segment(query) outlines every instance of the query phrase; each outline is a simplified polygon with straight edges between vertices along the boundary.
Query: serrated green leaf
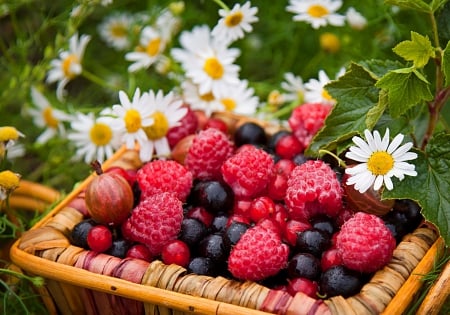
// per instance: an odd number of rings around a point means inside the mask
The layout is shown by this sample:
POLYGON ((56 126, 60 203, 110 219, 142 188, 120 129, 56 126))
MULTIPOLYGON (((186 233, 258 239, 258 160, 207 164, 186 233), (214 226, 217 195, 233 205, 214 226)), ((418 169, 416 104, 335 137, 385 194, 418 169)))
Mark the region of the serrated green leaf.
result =
POLYGON ((385 0, 385 4, 398 6, 399 7, 406 9, 410 9, 422 12, 430 13, 431 9, 430 5, 425 2, 421 0, 385 0))
POLYGON ((404 65, 398 61, 389 60, 371 59, 373 60, 368 60, 359 62, 357 63, 361 66, 367 71, 371 73, 372 73, 373 78, 377 80, 388 72, 388 71, 398 69, 404 67, 404 65))
POLYGON ((417 70, 410 68, 404 68, 402 69, 390 71, 376 83, 376 87, 377 87, 387 90, 389 101, 389 107, 390 113, 393 118, 397 118, 414 106, 423 101, 428 101, 433 99, 433 96, 430 90, 429 83, 423 81, 423 76, 419 76, 417 70))
POLYGON ((441 8, 448 0, 432 0, 431 5, 430 3, 432 11, 435 12, 441 8))
POLYGON ((377 105, 376 105, 368 111, 366 118, 366 125, 368 129, 372 130, 384 112, 388 105, 388 96, 386 91, 385 90, 381 90, 379 96, 379 100, 377 105))
POLYGON ((399 181, 394 178, 394 189, 390 191, 385 190, 381 197, 385 199, 411 199, 416 201, 422 208, 422 213, 426 219, 436 225, 445 241, 447 245, 450 245, 450 172, 449 173, 450 165, 450 134, 440 133, 431 138, 425 153, 418 150, 418 158, 411 162, 416 166, 417 176, 413 177, 407 175, 403 181, 399 181))
POLYGON ((448 86, 450 85, 450 41, 449 41, 443 52, 442 65, 442 69, 445 79, 445 85, 448 86))
POLYGON ((422 68, 428 63, 429 59, 435 57, 435 52, 431 42, 428 37, 412 31, 411 34, 411 40, 406 40, 401 42, 394 47, 393 50, 396 54, 408 61, 412 61, 416 68, 422 68))
MULTIPOLYGON (((338 149, 339 142, 345 141, 357 133, 361 133, 367 128, 366 123, 366 116, 370 109, 376 105, 378 100, 379 89, 375 87, 376 79, 373 78, 372 74, 360 65, 353 63, 347 72, 336 81, 329 83, 326 88, 330 95, 337 100, 337 103, 326 119, 324 127, 319 131, 306 151, 307 155, 317 156, 320 149, 325 149, 331 151, 338 149)), ((345 147, 339 146, 341 151, 345 147)), ((337 152, 338 154, 343 151, 337 152)))

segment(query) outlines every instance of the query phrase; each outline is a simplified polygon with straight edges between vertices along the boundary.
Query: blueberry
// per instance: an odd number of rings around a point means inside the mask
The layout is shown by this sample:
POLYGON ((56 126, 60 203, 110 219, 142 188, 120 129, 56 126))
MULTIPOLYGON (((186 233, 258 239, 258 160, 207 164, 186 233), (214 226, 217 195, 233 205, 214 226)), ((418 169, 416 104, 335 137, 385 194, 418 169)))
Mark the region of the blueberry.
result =
POLYGON ((408 221, 407 225, 408 229, 408 232, 411 232, 419 226, 423 219, 423 217, 421 213, 421 208, 417 203, 412 200, 408 199, 404 199, 400 200, 396 200, 395 204, 394 205, 394 211, 398 211, 404 213, 408 221))
POLYGON ((408 232, 408 220, 405 214, 399 211, 393 210, 383 216, 382 218, 386 226, 392 233, 398 244, 401 240, 408 232))
POLYGON ((194 257, 189 263, 187 268, 187 272, 190 273, 194 273, 200 275, 212 276, 216 276, 218 273, 217 267, 214 262, 210 258, 204 257, 194 257))
POLYGON ((190 248, 194 248, 198 243, 207 233, 207 228, 204 223, 196 219, 192 218, 184 218, 182 222, 181 229, 180 233, 178 238, 182 241, 186 243, 190 248))
POLYGON ((232 209, 234 202, 234 196, 233 192, 229 186, 225 183, 218 181, 197 181, 194 185, 188 197, 188 203, 195 206, 200 206, 204 208, 209 212, 213 214, 216 214, 220 212, 226 212, 232 209))
POLYGON ((291 258, 288 263, 288 274, 290 278, 303 277, 314 281, 318 279, 321 273, 320 264, 320 260, 312 254, 308 253, 298 253, 291 258))
POLYGON ((75 225, 71 232, 70 239, 71 237, 71 242, 73 245, 81 247, 85 249, 89 249, 89 247, 87 243, 87 236, 91 228, 97 224, 91 219, 87 219, 80 222, 75 225))
POLYGON ((364 282, 362 279, 362 275, 354 271, 348 269, 341 265, 337 265, 339 266, 334 266, 323 272, 320 278, 319 283, 320 293, 328 298, 341 295, 346 298, 359 293, 364 282))
POLYGON ((263 127, 253 122, 246 122, 241 125, 234 133, 234 141, 236 146, 239 147, 245 144, 250 144, 258 146, 265 146, 267 143, 267 136, 263 127))
POLYGON ((107 250, 106 254, 121 258, 125 258, 128 250, 130 247, 130 242, 124 239, 120 238, 121 239, 117 239, 112 242, 112 246, 107 250))
POLYGON ((229 252, 225 247, 222 235, 218 234, 209 234, 199 242, 198 249, 198 254, 203 257, 207 257, 211 259, 216 262, 221 262, 226 261, 228 256, 229 252))
POLYGON ((226 230, 224 234, 224 242, 227 247, 227 249, 229 249, 237 243, 241 237, 247 230, 250 226, 246 224, 241 222, 232 222, 226 230))
POLYGON ((221 233, 225 231, 229 217, 226 213, 221 212, 215 216, 214 217, 210 227, 211 232, 214 233, 221 233))
POLYGON ((299 252, 303 252, 310 253, 316 256, 316 257, 320 257, 325 250, 329 248, 331 241, 330 235, 327 233, 315 228, 312 228, 299 233, 298 233, 295 247, 299 252))
POLYGON ((292 159, 292 160, 296 165, 300 165, 306 163, 304 162, 308 161, 308 159, 303 153, 298 153, 300 154, 296 154, 292 159))
POLYGON ((325 215, 318 215, 316 216, 315 216, 309 220, 311 224, 312 227, 327 233, 330 235, 334 234, 335 231, 336 233, 336 227, 333 219, 325 215))

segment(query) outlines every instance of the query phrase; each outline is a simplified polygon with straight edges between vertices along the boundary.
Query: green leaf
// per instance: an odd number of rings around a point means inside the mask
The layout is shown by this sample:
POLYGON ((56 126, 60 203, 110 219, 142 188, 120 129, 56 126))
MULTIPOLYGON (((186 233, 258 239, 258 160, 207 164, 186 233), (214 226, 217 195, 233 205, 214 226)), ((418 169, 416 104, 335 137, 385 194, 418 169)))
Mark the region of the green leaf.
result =
POLYGON ((416 68, 422 68, 428 63, 429 59, 435 57, 435 51, 428 37, 415 32, 411 31, 411 41, 406 40, 401 42, 394 47, 393 50, 396 54, 408 61, 412 61, 416 68))
POLYGON ((366 118, 366 125, 368 129, 373 129, 376 124, 384 112, 388 105, 388 96, 386 91, 385 90, 381 90, 379 96, 379 100, 377 105, 376 105, 368 111, 366 118))
POLYGON ((369 60, 358 62, 359 65, 363 67, 366 71, 371 72, 373 77, 378 80, 381 77, 389 71, 404 67, 404 65, 398 61, 389 60, 371 59, 373 60, 369 60))
POLYGON ((385 0, 385 4, 397 6, 406 9, 410 9, 422 12, 430 13, 431 9, 429 5, 425 2, 421 0, 385 0))
POLYGON ((344 150, 344 147, 337 145, 341 142, 351 138, 354 134, 361 133, 367 128, 366 121, 366 116, 370 109, 376 105, 378 100, 379 89, 375 87, 376 80, 373 76, 373 74, 358 64, 353 63, 347 72, 336 81, 330 83, 325 87, 331 96, 337 100, 337 103, 327 118, 323 128, 319 131, 306 151, 306 155, 318 155, 319 150, 324 149, 331 151, 337 149, 344 150))
POLYGON ((432 0, 431 4, 431 8, 433 12, 435 12, 439 10, 448 0, 432 0))
POLYGON ((425 152, 418 151, 418 159, 410 162, 416 165, 417 177, 406 176, 402 182, 394 178, 394 189, 390 191, 385 190, 382 195, 382 199, 411 199, 416 201, 422 208, 422 213, 425 219, 433 223, 439 230, 447 245, 450 245, 450 171, 449 173, 450 165, 450 134, 440 133, 431 138, 425 152))
POLYGON ((448 86, 450 85, 450 41, 449 41, 443 52, 442 64, 442 68, 445 80, 445 85, 448 86))
POLYGON ((420 73, 416 69, 410 68, 404 68, 396 70, 390 71, 379 80, 376 84, 377 87, 387 90, 388 94, 390 115, 391 114, 393 118, 399 117, 412 107, 423 101, 429 101, 433 99, 433 96, 430 90, 430 85, 420 73))

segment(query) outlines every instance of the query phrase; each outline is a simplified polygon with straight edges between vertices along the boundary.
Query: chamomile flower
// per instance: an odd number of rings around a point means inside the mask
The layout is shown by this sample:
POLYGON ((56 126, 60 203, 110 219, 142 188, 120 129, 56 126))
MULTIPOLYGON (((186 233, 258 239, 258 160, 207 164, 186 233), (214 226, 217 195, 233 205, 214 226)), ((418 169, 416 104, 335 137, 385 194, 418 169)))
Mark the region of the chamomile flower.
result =
POLYGON ((68 82, 82 73, 82 66, 81 64, 86 47, 90 39, 90 35, 82 35, 79 37, 77 33, 69 39, 69 51, 62 51, 59 55, 59 59, 52 60, 50 64, 53 68, 49 70, 46 82, 51 84, 57 82, 57 86, 56 95, 59 100, 63 100, 65 91, 64 89, 68 82))
POLYGON ((347 21, 352 28, 356 30, 361 30, 365 28, 367 24, 367 22, 366 18, 352 7, 349 7, 346 13, 346 17, 347 21))
POLYGON ((219 111, 223 110, 223 105, 219 99, 214 96, 212 92, 202 93, 199 92, 199 87, 190 80, 184 80, 181 85, 182 91, 182 96, 185 102, 189 105, 191 109, 203 111, 208 118, 215 111, 219 111))
POLYGON ((360 163, 355 166, 346 168, 345 173, 351 176, 347 180, 347 185, 354 185, 355 189, 362 193, 366 192, 372 185, 374 190, 378 190, 384 185, 389 190, 393 190, 393 184, 391 178, 394 176, 403 181, 405 175, 412 176, 416 176, 415 165, 405 162, 406 161, 417 159, 417 154, 409 151, 413 146, 412 142, 408 142, 400 146, 404 138, 404 134, 397 134, 390 143, 389 132, 387 128, 385 134, 382 140, 378 131, 370 132, 367 128, 364 132, 366 140, 354 135, 352 139, 356 146, 351 146, 345 156, 348 158, 360 163))
POLYGON ((250 23, 254 23, 258 21, 258 17, 256 15, 258 11, 258 7, 251 7, 251 4, 248 0, 244 5, 236 4, 234 6, 231 10, 220 9, 218 14, 222 17, 212 31, 212 35, 217 37, 224 38, 226 42, 230 43, 238 39, 243 38, 245 32, 250 33, 253 29, 250 23))
POLYGON ((126 13, 119 13, 107 17, 98 27, 98 31, 101 38, 111 47, 119 51, 120 51, 130 48, 130 37, 129 30, 133 23, 133 19, 131 15, 126 13))
POLYGON ((345 17, 335 12, 342 6, 342 0, 290 0, 289 4, 286 9, 290 12, 295 14, 293 18, 294 21, 301 21, 309 23, 315 29, 328 25, 339 26, 343 26, 345 22, 345 17))
POLYGON ((101 163, 113 155, 114 151, 119 147, 119 142, 116 134, 110 125, 111 117, 98 117, 97 119, 93 113, 84 114, 82 113, 77 113, 74 119, 71 123, 71 127, 72 131, 66 136, 73 142, 77 148, 76 153, 76 158, 83 159, 87 163, 97 160, 101 163))
POLYGON ((167 42, 168 42, 172 39, 173 35, 177 33, 179 31, 181 24, 180 18, 179 17, 174 15, 171 11, 167 9, 162 12, 157 18, 155 22, 155 26, 160 32, 163 39, 167 42))
POLYGON ((154 151, 159 159, 169 157, 171 150, 166 136, 170 128, 174 127, 179 125, 180 121, 187 113, 187 108, 183 107, 183 102, 180 98, 176 98, 173 92, 169 92, 166 96, 161 89, 155 93, 152 89, 148 93, 148 97, 146 100, 146 105, 155 110, 151 116, 154 122, 153 124, 143 128, 147 136, 148 141, 140 147, 140 151, 141 161, 148 161, 152 159, 154 151))
POLYGON ((242 80, 237 85, 229 87, 227 94, 219 99, 223 106, 223 110, 233 112, 240 115, 245 115, 250 116, 254 114, 259 103, 259 100, 257 96, 255 96, 254 89, 248 86, 248 80, 242 80))
POLYGON ((150 26, 145 26, 141 32, 140 45, 136 51, 127 53, 125 57, 126 60, 134 62, 128 68, 128 72, 135 72, 141 69, 145 69, 149 67, 158 60, 165 48, 166 43, 159 32, 154 28, 150 26))
POLYGON ((288 92, 283 94, 283 100, 286 101, 297 101, 302 104, 304 97, 305 91, 305 87, 303 81, 303 80, 300 76, 296 76, 292 73, 288 72, 290 73, 285 73, 284 76, 285 81, 281 82, 281 86, 286 92, 288 92))
MULTIPOLYGON (((318 74, 318 79, 311 79, 305 83, 305 102, 310 103, 323 103, 333 105, 336 103, 336 100, 332 98, 325 88, 325 85, 332 81, 328 76, 324 70, 320 70, 318 74)), ((337 77, 342 75, 340 71, 337 77)))
POLYGON ((43 94, 34 87, 31 87, 31 95, 32 101, 36 107, 28 109, 27 111, 33 118, 35 125, 41 128, 45 128, 45 130, 40 134, 36 140, 37 143, 42 144, 47 142, 54 137, 58 135, 64 138, 65 134, 65 129, 64 122, 69 121, 71 116, 58 109, 54 108, 43 94))
POLYGON ((0 127, 0 161, 5 157, 11 148, 12 148, 16 145, 16 141, 21 137, 25 137, 25 135, 12 126, 2 126, 4 127, 0 127))
POLYGON ((132 100, 130 100, 124 91, 120 91, 119 94, 120 104, 116 104, 112 106, 112 116, 114 117, 110 124, 113 130, 118 132, 122 144, 123 142, 128 149, 133 149, 137 143, 140 145, 144 145, 148 140, 147 136, 144 130, 144 127, 148 127, 154 123, 152 116, 154 109, 148 105, 147 99, 148 95, 146 92, 142 96, 139 88, 137 88, 133 96, 132 100))
POLYGON ((17 173, 15 173, 9 170, 5 170, 5 171, 0 172, 0 201, 2 201, 6 199, 12 191, 16 189, 19 185, 21 175, 17 173))

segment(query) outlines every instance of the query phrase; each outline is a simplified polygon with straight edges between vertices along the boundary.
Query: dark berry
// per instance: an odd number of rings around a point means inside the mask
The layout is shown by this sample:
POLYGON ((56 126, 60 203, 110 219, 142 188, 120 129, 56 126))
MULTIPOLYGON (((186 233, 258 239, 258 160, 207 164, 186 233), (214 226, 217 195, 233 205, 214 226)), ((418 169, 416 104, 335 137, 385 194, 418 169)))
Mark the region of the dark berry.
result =
POLYGON ((267 143, 267 136, 264 129, 259 125, 255 123, 251 122, 247 122, 240 125, 234 134, 234 141, 236 146, 239 147, 245 144, 250 144, 258 146, 265 146, 267 143))
POLYGON ((304 231, 298 234, 297 236, 296 249, 300 252, 305 252, 310 253, 316 256, 316 257, 320 257, 323 252, 328 249, 331 243, 329 234, 317 229, 313 228, 304 231))
POLYGON ((350 270, 341 265, 330 268, 321 274, 319 283, 320 293, 328 298, 341 295, 345 298, 349 297, 358 293, 361 289, 363 282, 360 275, 356 272, 350 270))
POLYGON ((222 235, 218 234, 209 234, 199 242, 198 249, 198 255, 203 257, 207 257, 217 262, 222 262, 226 260, 229 253, 226 249, 224 243, 222 235))
POLYGON ((238 222, 232 222, 228 227, 225 232, 224 237, 224 242, 227 247, 227 249, 231 249, 232 246, 236 245, 236 244, 244 233, 246 232, 249 227, 249 225, 244 223, 238 222))
POLYGON ((306 253, 298 253, 291 258, 288 263, 288 273, 290 278, 294 278, 301 277, 306 278, 312 280, 317 280, 319 277, 321 272, 320 265, 320 260, 312 254, 306 253))
POLYGON ((72 230, 71 235, 71 242, 73 245, 81 247, 85 249, 89 249, 89 247, 87 241, 87 237, 89 232, 91 228, 95 226, 97 224, 91 219, 86 219, 76 224, 72 230))
POLYGON ((215 264, 210 258, 204 257, 194 257, 189 263, 187 268, 187 272, 190 273, 194 273, 199 275, 214 276, 215 276, 219 273, 215 264))
POLYGON ((162 248, 161 258, 164 263, 168 265, 172 264, 176 264, 183 267, 187 267, 190 260, 190 250, 187 244, 180 240, 172 240, 162 248))
POLYGON ((122 238, 118 238, 120 239, 117 239, 112 242, 112 246, 106 251, 106 254, 121 258, 125 258, 130 247, 130 242, 122 238))
POLYGON ((178 239, 184 242, 191 248, 195 246, 207 233, 207 227, 203 223, 196 219, 192 218, 184 218, 182 222, 181 230, 178 239))
POLYGON ((137 206, 140 201, 141 195, 141 190, 137 181, 135 181, 131 187, 132 187, 134 202, 133 207, 137 206))
POLYGON ((417 203, 412 200, 408 199, 404 199, 400 200, 396 200, 394 204, 394 211, 398 211, 405 214, 406 217, 408 221, 408 232, 411 232, 419 226, 423 219, 423 217, 421 213, 421 208, 417 203))
POLYGON ((292 160, 296 165, 300 165, 303 164, 308 161, 308 159, 304 154, 300 153, 296 155, 292 158, 292 160))
POLYGON ((225 231, 227 226, 227 224, 229 217, 227 214, 222 212, 218 214, 214 217, 210 226, 210 229, 212 233, 221 233, 225 231))
POLYGON ((87 242, 90 249, 97 252, 104 252, 111 248, 113 240, 113 236, 111 230, 107 227, 103 225, 96 225, 89 230, 87 237, 87 242))
POLYGON ((219 212, 226 212, 232 209, 234 204, 234 196, 233 192, 230 187, 226 184, 222 182, 216 181, 199 181, 195 183, 188 198, 188 203, 194 206, 199 206, 203 207, 208 211, 216 215, 219 212))
POLYGON ((330 235, 334 234, 335 231, 336 233, 336 229, 335 224, 333 219, 325 215, 317 215, 309 220, 312 226, 312 227, 327 233, 330 235))
POLYGON ((382 218, 386 226, 392 233, 397 242, 400 242, 403 237, 409 232, 408 229, 408 220, 406 216, 403 212, 392 210, 383 216, 382 218))
POLYGON ((272 151, 273 152, 275 152, 276 145, 281 138, 287 135, 290 135, 291 133, 290 131, 286 130, 279 130, 269 137, 267 144, 268 149, 272 151))

